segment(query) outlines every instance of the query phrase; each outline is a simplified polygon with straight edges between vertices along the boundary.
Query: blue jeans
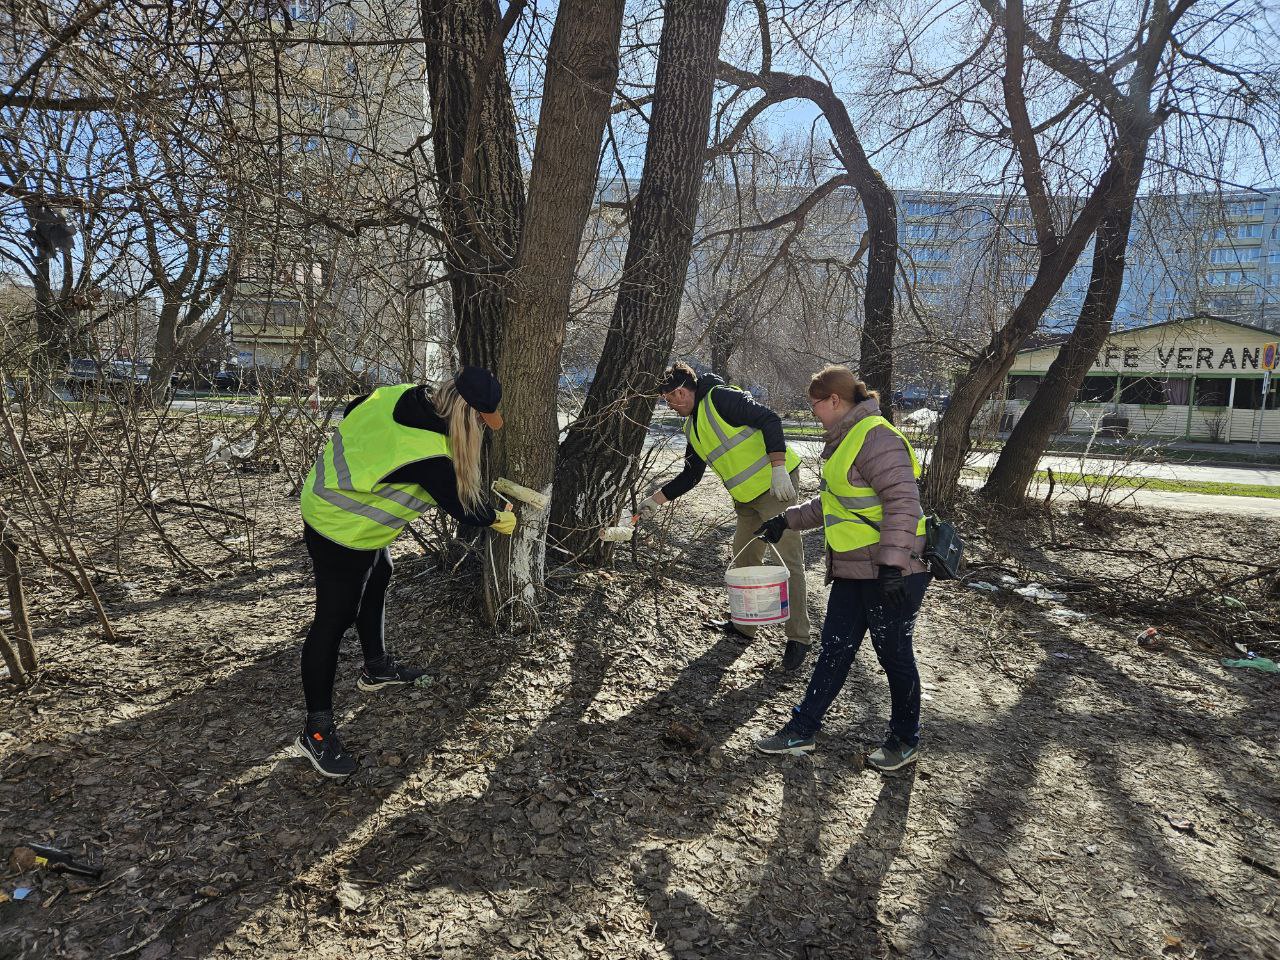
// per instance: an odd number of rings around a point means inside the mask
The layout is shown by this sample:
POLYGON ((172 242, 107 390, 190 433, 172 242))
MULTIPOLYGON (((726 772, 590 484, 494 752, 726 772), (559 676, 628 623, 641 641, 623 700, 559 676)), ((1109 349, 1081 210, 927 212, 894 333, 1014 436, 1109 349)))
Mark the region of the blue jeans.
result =
POLYGON ((887 613, 879 600, 877 580, 833 580, 821 636, 821 648, 804 699, 794 710, 788 727, 799 736, 812 736, 821 728, 823 717, 843 687, 855 656, 868 630, 878 659, 887 676, 892 703, 889 731, 905 744, 915 747, 920 739, 920 682, 912 645, 915 622, 931 574, 917 573, 906 577, 907 601, 901 609, 887 613))

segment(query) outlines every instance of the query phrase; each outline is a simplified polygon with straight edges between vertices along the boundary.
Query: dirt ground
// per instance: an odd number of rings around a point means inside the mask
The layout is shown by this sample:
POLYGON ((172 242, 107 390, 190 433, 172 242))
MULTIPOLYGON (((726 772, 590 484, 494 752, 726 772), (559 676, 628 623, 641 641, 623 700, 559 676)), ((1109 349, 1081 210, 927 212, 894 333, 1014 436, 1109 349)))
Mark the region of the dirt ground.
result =
MULTIPOLYGON (((175 573, 158 555, 103 592, 122 637, 109 644, 54 580, 35 584, 44 677, 32 692, 0 694, 0 845, 47 842, 101 859, 102 878, 88 881, 44 870, 5 873, 0 890, 32 887, 28 899, 0 903, 0 957, 135 958, 695 958, 1280 957, 1279 676, 1221 667, 1220 655, 1172 629, 1169 649, 1147 653, 1134 640, 1146 623, 1090 612, 1088 593, 1065 601, 1088 616, 1074 622, 1057 605, 953 583, 932 586, 917 629, 926 739, 917 769, 889 778, 861 768, 887 717, 887 689, 868 643, 810 759, 763 757, 750 744, 782 723, 809 675, 788 679, 773 669, 783 640, 768 633, 748 645, 699 628, 720 609, 732 514, 722 492, 707 482, 677 516, 703 515, 721 523, 654 581, 623 551, 611 571, 558 572, 538 631, 497 637, 476 618, 465 572, 447 584, 412 540, 399 544, 388 614, 390 649, 431 668, 430 687, 374 696, 355 690, 358 644, 349 641, 339 668, 337 705, 342 734, 364 763, 348 782, 326 782, 284 751, 300 725, 299 644, 310 617, 310 580, 293 504, 282 497, 259 508, 256 563, 210 560, 216 581, 175 573), (673 722, 695 728, 695 745, 673 736, 673 722)), ((1147 514, 1122 516, 1115 546, 1161 541, 1188 551, 1274 563, 1280 536, 1269 518, 1147 514)), ((973 538, 973 557, 1020 583, 1086 574, 1125 559, 1037 547, 1035 537, 998 529, 973 538)), ((814 626, 821 620, 820 536, 808 537, 814 626)), ((1076 544, 1100 544, 1102 537, 1062 515, 1076 544)))

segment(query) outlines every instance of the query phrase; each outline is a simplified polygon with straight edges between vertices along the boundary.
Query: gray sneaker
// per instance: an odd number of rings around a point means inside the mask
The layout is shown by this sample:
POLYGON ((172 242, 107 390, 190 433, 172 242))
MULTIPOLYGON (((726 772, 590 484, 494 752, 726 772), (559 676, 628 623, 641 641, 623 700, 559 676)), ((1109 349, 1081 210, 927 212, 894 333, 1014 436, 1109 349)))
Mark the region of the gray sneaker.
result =
POLYGON ((881 772, 892 772, 908 766, 916 761, 919 751, 918 747, 905 745, 895 736, 891 735, 882 746, 866 756, 866 764, 881 772))
POLYGON ((760 752, 768 754, 788 754, 799 756, 814 752, 816 746, 814 736, 802 737, 785 727, 776 734, 757 740, 754 747, 760 752))

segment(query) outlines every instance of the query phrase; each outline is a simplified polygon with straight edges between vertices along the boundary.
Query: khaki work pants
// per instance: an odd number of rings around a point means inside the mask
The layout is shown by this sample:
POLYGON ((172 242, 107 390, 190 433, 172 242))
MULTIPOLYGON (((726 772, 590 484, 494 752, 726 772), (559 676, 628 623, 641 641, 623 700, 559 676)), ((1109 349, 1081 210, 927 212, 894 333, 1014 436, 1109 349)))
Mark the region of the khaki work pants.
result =
MULTIPOLYGON (((768 491, 746 503, 734 502, 737 522, 733 544, 733 554, 738 557, 734 567, 759 565, 766 552, 774 562, 773 552, 763 541, 752 536, 763 522, 784 512, 786 508, 796 503, 796 499, 781 501, 768 491)), ((790 573, 788 591, 790 615, 785 624, 785 634, 788 640, 794 640, 806 646, 810 644, 810 630, 803 546, 800 532, 788 529, 776 547, 790 573)), ((735 623, 736 629, 749 636, 754 636, 758 628, 735 623)), ((793 484, 799 490, 798 468, 790 473, 793 484)))

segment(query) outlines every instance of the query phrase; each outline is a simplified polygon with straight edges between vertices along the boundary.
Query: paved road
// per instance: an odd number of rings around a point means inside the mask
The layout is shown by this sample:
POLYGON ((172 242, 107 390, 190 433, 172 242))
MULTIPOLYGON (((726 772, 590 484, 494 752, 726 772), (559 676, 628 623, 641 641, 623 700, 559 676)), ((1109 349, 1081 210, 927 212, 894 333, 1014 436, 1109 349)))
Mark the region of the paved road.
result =
MULTIPOLYGON (((1087 473, 1108 476, 1117 475, 1186 481, 1201 481, 1280 486, 1280 465, 1234 465, 1226 466, 1153 463, 1103 458, 1082 458, 1078 456, 1051 454, 1041 458, 1040 469, 1051 468, 1057 473, 1087 473)), ((817 458, 823 446, 819 441, 792 440, 791 445, 805 458, 817 458)), ((974 454, 970 459, 971 466, 989 468, 995 464, 997 455, 993 453, 974 454)))

